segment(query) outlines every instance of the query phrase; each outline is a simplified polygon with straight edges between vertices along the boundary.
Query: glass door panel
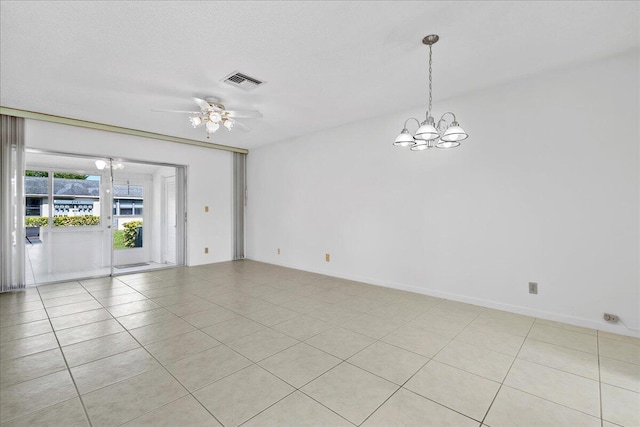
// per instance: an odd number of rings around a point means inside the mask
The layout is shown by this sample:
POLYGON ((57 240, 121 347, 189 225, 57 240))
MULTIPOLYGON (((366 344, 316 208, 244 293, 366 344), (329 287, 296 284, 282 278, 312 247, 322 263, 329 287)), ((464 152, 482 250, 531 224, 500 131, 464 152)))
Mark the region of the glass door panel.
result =
POLYGON ((152 239, 145 239, 145 226, 150 223, 148 214, 145 210, 145 204, 148 203, 149 195, 150 180, 114 178, 112 208, 113 219, 112 224, 114 255, 114 266, 115 270, 126 268, 148 266, 151 259, 150 252, 151 247, 150 243, 152 239))
POLYGON ((28 283, 42 283, 109 274, 111 265, 110 222, 106 201, 110 200, 110 170, 96 168, 96 158, 37 153, 27 150, 26 157, 25 190, 26 199, 25 220, 26 227, 25 244, 26 257, 25 274, 28 283))
POLYGON ((112 215, 113 251, 114 275, 137 271, 142 271, 178 265, 183 263, 176 249, 181 241, 182 233, 178 236, 176 224, 177 213, 176 206, 176 196, 178 192, 175 185, 176 167, 127 161, 119 161, 113 160, 113 196, 111 208, 112 215))

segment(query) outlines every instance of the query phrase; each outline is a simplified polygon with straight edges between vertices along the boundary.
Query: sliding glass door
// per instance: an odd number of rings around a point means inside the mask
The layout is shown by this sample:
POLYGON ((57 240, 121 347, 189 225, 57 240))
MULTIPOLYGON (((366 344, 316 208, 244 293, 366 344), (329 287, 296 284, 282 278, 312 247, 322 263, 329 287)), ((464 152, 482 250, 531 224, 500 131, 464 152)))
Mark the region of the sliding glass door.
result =
POLYGON ((176 177, 183 177, 185 168, 111 159, 38 152, 27 150, 26 157, 25 190, 26 197, 25 204, 25 276, 28 284, 35 284, 81 278, 111 275, 184 264, 184 226, 178 220, 179 210, 184 208, 184 187, 175 187, 176 177))

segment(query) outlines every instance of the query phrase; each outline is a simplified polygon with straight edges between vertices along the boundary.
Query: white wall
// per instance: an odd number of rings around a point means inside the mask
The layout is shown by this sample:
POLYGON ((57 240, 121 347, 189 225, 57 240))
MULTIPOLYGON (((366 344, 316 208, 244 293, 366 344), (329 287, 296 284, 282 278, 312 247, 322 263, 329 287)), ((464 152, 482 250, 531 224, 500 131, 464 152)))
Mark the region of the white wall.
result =
POLYGON ((232 259, 231 185, 232 173, 231 153, 222 151, 164 141, 118 134, 49 123, 32 120, 27 120, 25 126, 25 139, 27 148, 36 148, 68 153, 118 157, 134 160, 184 165, 188 166, 187 174, 188 198, 187 210, 188 214, 187 235, 187 265, 196 265, 214 262, 228 261, 232 259), (209 213, 204 212, 204 205, 209 205, 209 213), (209 254, 204 254, 204 247, 209 247, 209 254))
POLYGON ((534 77, 433 104, 435 114, 453 110, 471 137, 458 149, 415 152, 391 146, 406 117, 424 117, 421 108, 368 120, 252 150, 248 157, 247 254, 251 259, 380 284, 626 334, 639 334, 639 254, 638 51, 534 77), (604 311, 618 314, 628 327, 603 323, 604 311), (528 281, 539 282, 539 295, 528 295, 528 281), (331 263, 324 262, 325 253, 331 253, 331 263))

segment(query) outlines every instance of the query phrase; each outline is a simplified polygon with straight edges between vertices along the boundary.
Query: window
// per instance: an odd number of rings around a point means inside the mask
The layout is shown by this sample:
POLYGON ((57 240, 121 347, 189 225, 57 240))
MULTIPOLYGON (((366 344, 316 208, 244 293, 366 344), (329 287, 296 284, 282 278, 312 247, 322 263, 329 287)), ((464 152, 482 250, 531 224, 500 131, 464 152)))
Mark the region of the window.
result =
POLYGON ((32 197, 26 196, 26 204, 25 215, 28 217, 38 217, 42 216, 43 210, 42 206, 48 206, 48 197, 32 197))
POLYGON ((143 200, 119 199, 115 199, 113 205, 113 216, 143 216, 143 200))
POLYGON ((91 226, 100 224, 100 192, 101 176, 95 175, 83 175, 54 173, 53 180, 53 226, 91 226))
POLYGON ((143 213, 143 207, 142 200, 136 200, 138 201, 133 201, 134 215, 142 215, 143 213))
POLYGON ((83 226, 94 226, 100 224, 100 189, 101 177, 97 175, 86 175, 57 172, 45 171, 28 170, 25 174, 25 188, 26 200, 25 213, 27 226, 45 226, 49 224, 49 217, 54 227, 83 226), (51 195, 54 200, 50 207, 49 203, 51 195))
POLYGON ((127 183, 126 185, 122 184, 114 184, 113 216, 143 216, 143 207, 144 187, 141 185, 135 185, 127 183))

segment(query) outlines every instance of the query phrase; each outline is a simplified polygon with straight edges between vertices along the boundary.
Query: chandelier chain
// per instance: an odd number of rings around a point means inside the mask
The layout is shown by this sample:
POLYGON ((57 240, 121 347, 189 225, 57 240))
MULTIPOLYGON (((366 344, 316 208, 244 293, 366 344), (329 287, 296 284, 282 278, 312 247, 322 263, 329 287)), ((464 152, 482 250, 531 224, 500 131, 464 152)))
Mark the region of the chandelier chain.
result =
POLYGON ((429 45, 429 103, 428 110, 429 114, 427 115, 431 116, 432 106, 432 47, 433 46, 429 45))

